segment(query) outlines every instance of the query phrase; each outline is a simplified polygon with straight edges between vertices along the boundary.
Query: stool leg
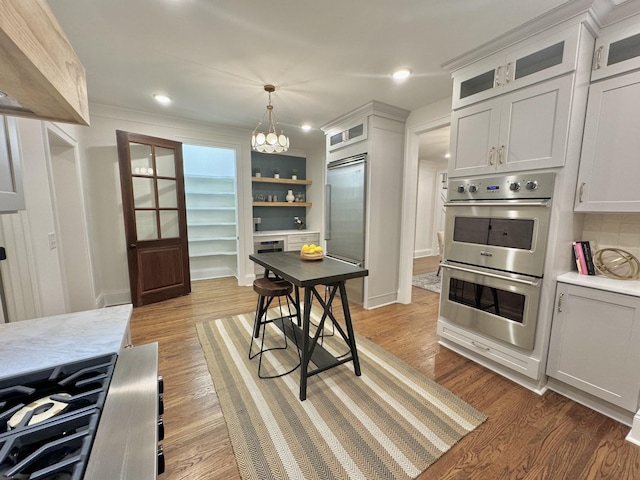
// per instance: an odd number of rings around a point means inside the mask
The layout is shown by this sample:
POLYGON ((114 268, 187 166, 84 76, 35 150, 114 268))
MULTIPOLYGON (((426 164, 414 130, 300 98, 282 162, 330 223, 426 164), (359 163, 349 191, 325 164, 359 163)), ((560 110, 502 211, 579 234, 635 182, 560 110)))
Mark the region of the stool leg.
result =
POLYGON ((265 352, 273 350, 284 350, 288 348, 287 327, 284 319, 288 319, 290 323, 290 328, 292 332, 294 328, 293 317, 297 316, 298 312, 292 313, 289 298, 286 298, 288 315, 284 316, 281 299, 278 296, 278 306, 280 317, 275 319, 268 319, 268 312, 269 306, 275 297, 266 297, 260 296, 256 308, 256 316, 254 320, 254 325, 251 343, 249 351, 249 360, 259 356, 258 369, 258 377, 262 379, 268 379, 280 377, 290 373, 297 369, 301 363, 300 351, 297 339, 294 331, 294 341, 296 345, 296 352, 299 358, 298 363, 286 372, 275 375, 266 375, 262 373, 262 357, 265 352), (282 321, 282 332, 284 339, 284 346, 280 347, 276 347, 264 348, 267 325, 274 322, 276 320, 282 321), (260 350, 252 355, 252 348, 254 340, 260 337, 260 350))

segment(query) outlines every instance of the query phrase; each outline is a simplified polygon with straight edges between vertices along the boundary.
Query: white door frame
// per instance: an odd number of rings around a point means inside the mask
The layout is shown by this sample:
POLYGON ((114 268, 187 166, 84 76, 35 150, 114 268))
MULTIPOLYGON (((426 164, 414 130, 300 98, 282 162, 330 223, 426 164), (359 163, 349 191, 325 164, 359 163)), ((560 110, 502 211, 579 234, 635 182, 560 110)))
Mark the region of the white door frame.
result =
POLYGON ((399 271, 399 281, 398 302, 406 304, 411 303, 414 243, 415 237, 415 220, 417 212, 418 175, 419 161, 419 136, 424 133, 449 126, 451 117, 449 114, 440 118, 426 122, 420 123, 407 128, 405 135, 405 146, 403 192, 401 235, 401 245, 399 271))

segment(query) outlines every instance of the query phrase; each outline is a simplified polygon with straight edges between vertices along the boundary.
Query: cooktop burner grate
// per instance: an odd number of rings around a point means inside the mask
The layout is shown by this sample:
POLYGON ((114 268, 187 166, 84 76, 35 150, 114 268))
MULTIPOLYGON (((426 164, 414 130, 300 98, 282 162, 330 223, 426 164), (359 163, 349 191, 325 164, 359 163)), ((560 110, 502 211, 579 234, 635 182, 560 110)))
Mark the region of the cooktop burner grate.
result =
POLYGON ((96 408, 101 409, 104 404, 117 356, 113 354, 54 367, 23 375, 0 380, 0 434, 32 426, 55 417, 69 415, 88 409, 96 408))

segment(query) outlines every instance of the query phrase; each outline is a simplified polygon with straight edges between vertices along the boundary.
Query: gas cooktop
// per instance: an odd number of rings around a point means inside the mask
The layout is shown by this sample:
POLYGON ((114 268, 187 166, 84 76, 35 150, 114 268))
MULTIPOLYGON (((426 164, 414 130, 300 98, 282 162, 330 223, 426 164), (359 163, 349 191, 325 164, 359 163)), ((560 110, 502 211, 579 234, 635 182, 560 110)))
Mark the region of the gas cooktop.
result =
POLYGON ((78 480, 82 479, 114 369, 117 356, 112 354, 66 364, 0 380, 0 479, 31 480, 78 480))

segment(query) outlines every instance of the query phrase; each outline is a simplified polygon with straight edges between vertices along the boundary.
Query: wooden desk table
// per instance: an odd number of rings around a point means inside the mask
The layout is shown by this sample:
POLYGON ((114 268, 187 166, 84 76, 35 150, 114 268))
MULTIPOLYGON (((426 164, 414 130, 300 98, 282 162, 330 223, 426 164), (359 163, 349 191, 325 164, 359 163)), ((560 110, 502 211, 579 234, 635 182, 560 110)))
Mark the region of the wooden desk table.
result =
POLYGON ((344 363, 353 361, 356 377, 361 375, 360 367, 345 285, 346 280, 368 275, 368 270, 348 263, 327 257, 317 261, 302 261, 298 252, 272 252, 268 253, 251 254, 249 258, 265 268, 265 277, 271 272, 277 276, 290 282, 296 287, 296 300, 299 300, 298 289, 304 287, 304 309, 301 329, 296 326, 290 334, 296 335, 302 351, 299 400, 306 400, 307 378, 344 363), (327 318, 331 321, 350 349, 350 355, 337 360, 317 343, 327 318), (324 310, 317 331, 313 337, 309 337, 310 313, 313 296, 324 310), (333 314, 331 308, 335 297, 338 292, 342 303, 346 333, 333 314), (317 285, 325 285, 329 287, 329 296, 327 301, 316 290, 317 285), (308 367, 311 360, 318 367, 310 372, 308 367))

